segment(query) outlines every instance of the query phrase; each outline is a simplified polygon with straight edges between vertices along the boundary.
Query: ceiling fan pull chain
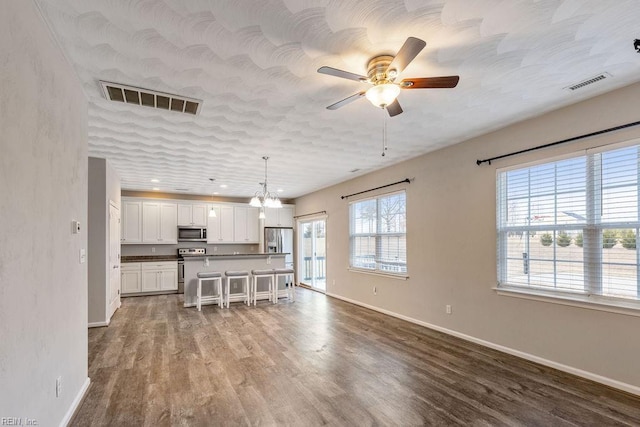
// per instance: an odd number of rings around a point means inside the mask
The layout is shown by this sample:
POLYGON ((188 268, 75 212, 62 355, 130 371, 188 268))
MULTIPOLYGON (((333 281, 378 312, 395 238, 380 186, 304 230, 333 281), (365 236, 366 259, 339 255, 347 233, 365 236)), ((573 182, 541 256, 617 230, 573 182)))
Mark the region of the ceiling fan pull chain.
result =
POLYGON ((385 153, 387 150, 387 115, 386 108, 383 108, 383 116, 384 114, 383 121, 383 145, 382 149, 383 148, 381 156, 385 157, 385 153))

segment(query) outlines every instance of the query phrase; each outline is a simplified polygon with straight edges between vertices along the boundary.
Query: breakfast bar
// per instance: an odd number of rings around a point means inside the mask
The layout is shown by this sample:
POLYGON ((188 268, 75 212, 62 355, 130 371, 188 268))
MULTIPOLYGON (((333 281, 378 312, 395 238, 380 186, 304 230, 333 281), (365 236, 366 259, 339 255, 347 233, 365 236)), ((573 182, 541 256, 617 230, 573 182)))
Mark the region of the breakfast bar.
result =
POLYGON ((225 271, 236 270, 245 270, 251 273, 251 270, 285 268, 285 257, 288 253, 249 253, 247 254, 229 254, 211 255, 213 254, 202 255, 184 256, 184 307, 195 307, 198 281, 197 274, 203 272, 220 272, 224 276, 225 271))

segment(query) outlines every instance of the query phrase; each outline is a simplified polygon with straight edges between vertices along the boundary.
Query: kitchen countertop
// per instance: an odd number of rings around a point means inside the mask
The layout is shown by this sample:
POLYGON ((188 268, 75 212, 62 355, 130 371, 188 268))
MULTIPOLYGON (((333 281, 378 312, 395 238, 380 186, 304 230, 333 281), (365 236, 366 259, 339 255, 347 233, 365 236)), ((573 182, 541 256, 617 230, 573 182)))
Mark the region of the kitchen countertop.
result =
MULTIPOLYGON (((238 254, 228 253, 196 255, 183 255, 182 258, 189 259, 195 259, 219 257, 237 257, 241 258, 254 257, 277 256, 284 256, 289 254, 287 253, 240 253, 238 254)), ((121 263, 146 262, 176 261, 181 257, 177 255, 146 255, 142 256, 121 256, 121 263)))
POLYGON ((177 261, 179 257, 176 255, 153 255, 149 256, 121 256, 121 263, 136 262, 148 262, 171 261, 177 261))
POLYGON ((217 254, 192 255, 183 255, 184 259, 199 259, 203 258, 234 257, 242 258, 255 257, 281 256, 288 255, 290 253, 240 253, 236 254, 230 253, 221 254, 215 253, 217 254))

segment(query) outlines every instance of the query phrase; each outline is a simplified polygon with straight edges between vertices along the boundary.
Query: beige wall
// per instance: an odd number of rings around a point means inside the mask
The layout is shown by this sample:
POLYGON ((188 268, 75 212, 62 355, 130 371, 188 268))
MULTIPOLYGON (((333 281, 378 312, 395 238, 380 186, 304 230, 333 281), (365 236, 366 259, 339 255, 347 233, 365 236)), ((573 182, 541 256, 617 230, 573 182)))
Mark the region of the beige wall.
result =
POLYGON ((82 391, 87 385, 87 264, 79 263, 79 252, 87 246, 87 103, 74 71, 65 60, 31 1, 5 0, 0 7, 0 315, 0 417, 28 417, 41 426, 55 426, 66 420, 82 391), (81 234, 72 234, 72 220, 81 221, 81 234), (62 394, 56 398, 55 387, 57 376, 62 378, 62 394))
POLYGON ((490 165, 477 166, 474 161, 638 120, 640 108, 640 83, 607 94, 405 162, 296 199, 296 211, 300 214, 322 210, 327 210, 327 292, 481 340, 630 385, 640 388, 640 340, 636 338, 640 329, 640 317, 605 312, 556 304, 497 295, 493 288, 496 283, 495 181, 496 169, 591 147, 640 137, 640 127, 497 161, 490 165), (348 202, 339 197, 407 178, 414 178, 414 182, 386 189, 390 191, 407 188, 408 264, 410 278, 406 281, 348 271, 349 255, 348 202), (452 305, 453 315, 444 314, 446 304, 452 305), (377 296, 371 291, 377 286, 377 296))

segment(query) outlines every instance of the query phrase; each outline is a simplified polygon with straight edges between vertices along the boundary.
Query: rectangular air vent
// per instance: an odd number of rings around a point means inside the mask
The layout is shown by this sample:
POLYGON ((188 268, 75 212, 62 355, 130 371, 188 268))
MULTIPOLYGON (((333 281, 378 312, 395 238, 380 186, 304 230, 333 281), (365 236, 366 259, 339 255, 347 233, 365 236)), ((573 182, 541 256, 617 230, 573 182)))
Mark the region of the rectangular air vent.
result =
POLYGON ((159 109, 168 110, 194 115, 198 115, 202 104, 201 100, 144 89, 110 82, 100 81, 105 98, 112 101, 145 106, 159 109))
POLYGON ((612 77, 610 74, 605 72, 605 73, 600 74, 591 78, 587 79, 573 85, 564 88, 571 91, 574 91, 595 83, 608 78, 612 77))

